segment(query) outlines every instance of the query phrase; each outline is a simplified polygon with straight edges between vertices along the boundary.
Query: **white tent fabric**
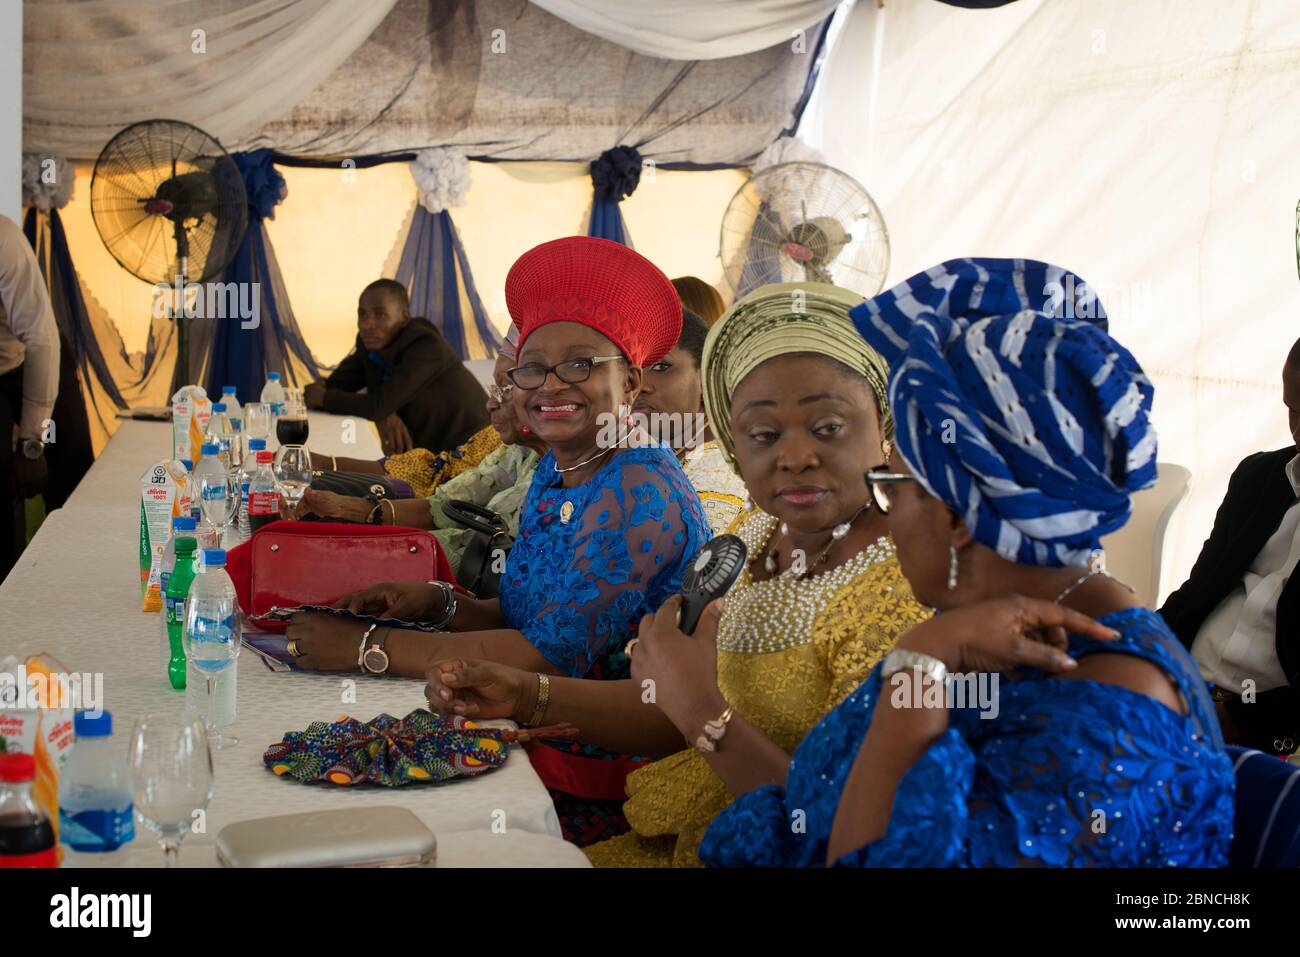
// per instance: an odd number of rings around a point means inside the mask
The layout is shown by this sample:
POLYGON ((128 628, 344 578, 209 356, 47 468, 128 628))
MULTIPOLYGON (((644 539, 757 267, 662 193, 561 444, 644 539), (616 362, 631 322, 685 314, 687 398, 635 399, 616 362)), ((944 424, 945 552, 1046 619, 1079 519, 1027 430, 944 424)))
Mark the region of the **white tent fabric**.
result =
POLYGON ((688 60, 716 59, 747 54, 791 40, 833 11, 840 0, 626 0, 532 0, 537 6, 585 31, 645 55, 669 59, 688 60))
POLYGON ((1156 384, 1155 415, 1161 458, 1192 469, 1192 491, 1171 528, 1164 593, 1181 583, 1200 549, 1234 466, 1252 452, 1291 444, 1280 390, 1282 358, 1298 335, 1295 201, 1300 194, 1300 23, 1293 0, 1227 0, 1191 3, 1094 0, 1086 4, 1024 0, 996 10, 963 10, 925 0, 859 0, 831 51, 800 133, 866 186, 883 210, 893 242, 889 285, 947 258, 971 255, 1031 257, 1064 265, 1090 282, 1109 311, 1112 333, 1132 350, 1156 384))
POLYGON ((131 123, 163 115, 193 123, 227 143, 294 106, 351 55, 385 18, 397 0, 216 0, 154 0, 148 4, 113 0, 40 0, 24 7, 24 149, 91 159, 114 134, 131 123))

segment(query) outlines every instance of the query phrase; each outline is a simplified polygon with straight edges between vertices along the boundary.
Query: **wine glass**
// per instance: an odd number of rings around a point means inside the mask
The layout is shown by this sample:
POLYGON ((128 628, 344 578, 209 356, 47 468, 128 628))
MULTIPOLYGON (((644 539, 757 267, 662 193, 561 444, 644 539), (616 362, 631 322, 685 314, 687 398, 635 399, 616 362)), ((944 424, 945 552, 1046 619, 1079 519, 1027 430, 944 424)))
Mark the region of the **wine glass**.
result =
POLYGON ((150 714, 137 719, 132 731, 129 757, 133 789, 134 808, 141 823, 157 835, 164 854, 164 866, 173 867, 177 863, 180 843, 193 824, 195 811, 205 810, 213 794, 213 766, 208 737, 203 722, 191 715, 150 714))
POLYGON ((210 526, 215 529, 217 541, 212 547, 224 547, 228 531, 237 520, 240 500, 240 487, 237 475, 226 472, 221 474, 201 473, 197 478, 197 487, 195 491, 198 496, 203 517, 210 526))
POLYGON ((309 423, 306 406, 300 390, 292 389, 288 391, 282 414, 276 419, 275 427, 277 440, 281 446, 306 445, 309 433, 309 423))
POLYGON ((217 591, 201 572, 195 579, 185 603, 185 620, 182 635, 187 662, 205 680, 206 692, 204 707, 209 741, 212 747, 219 749, 238 745, 238 737, 222 733, 218 723, 217 702, 214 693, 216 681, 224 671, 233 667, 241 649, 241 620, 239 607, 234 592, 217 591))
POLYGON ((279 490, 287 512, 290 517, 295 516, 298 504, 303 500, 311 482, 311 462, 310 453, 304 444, 282 445, 275 455, 274 472, 279 490))
POLYGON ((273 423, 273 414, 269 404, 259 402, 246 405, 243 410, 243 432, 245 440, 257 438, 265 440, 269 439, 273 423))

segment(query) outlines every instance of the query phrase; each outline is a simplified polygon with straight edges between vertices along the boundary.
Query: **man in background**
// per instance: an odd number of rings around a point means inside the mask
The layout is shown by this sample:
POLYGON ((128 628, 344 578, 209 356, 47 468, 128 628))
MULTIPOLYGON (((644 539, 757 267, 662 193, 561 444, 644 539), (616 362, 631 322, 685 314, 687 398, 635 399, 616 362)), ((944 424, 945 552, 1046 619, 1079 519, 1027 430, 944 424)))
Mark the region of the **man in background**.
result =
POLYGON ((1292 754, 1300 743, 1300 575, 1294 574, 1300 554, 1300 367, 1300 339, 1291 350, 1283 368, 1283 394, 1294 444, 1278 450, 1251 454, 1235 469, 1211 531, 1186 583, 1170 596, 1159 612, 1192 653, 1211 688, 1226 740, 1278 755, 1292 754))
POLYGON ((411 316, 406 288, 392 279, 378 279, 363 290, 358 303, 358 334, 354 348, 325 381, 312 383, 303 391, 307 407, 337 414, 364 416, 377 424, 386 456, 419 448, 437 452, 456 448, 488 425, 485 391, 440 333, 428 320, 411 316))
POLYGON ((21 229, 10 219, 0 214, 0 581, 9 573, 19 553, 18 530, 23 527, 15 512, 26 499, 42 492, 48 477, 44 439, 58 391, 60 351, 56 322, 36 257, 21 229))

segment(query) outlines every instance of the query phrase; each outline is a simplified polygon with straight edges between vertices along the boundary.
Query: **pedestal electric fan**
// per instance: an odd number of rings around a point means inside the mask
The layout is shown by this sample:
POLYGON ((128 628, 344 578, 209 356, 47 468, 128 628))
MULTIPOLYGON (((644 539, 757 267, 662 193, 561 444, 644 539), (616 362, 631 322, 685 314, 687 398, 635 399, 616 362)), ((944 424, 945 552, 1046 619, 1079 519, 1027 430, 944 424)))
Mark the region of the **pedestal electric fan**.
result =
POLYGON ((722 220, 719 252, 726 278, 739 297, 766 283, 813 282, 831 283, 869 297, 881 291, 889 264, 889 239, 883 217, 869 194, 852 176, 830 166, 810 161, 774 164, 751 177, 732 198, 722 220))
MULTIPOLYGON (((237 166, 217 140, 192 125, 176 120, 147 120, 125 128, 109 141, 96 160, 91 183, 91 206, 94 223, 107 249, 124 269, 146 282, 184 289, 189 282, 202 283, 217 277, 234 257, 247 227, 247 207, 243 181, 237 166)), ((178 295, 169 313, 176 323, 177 352, 170 395, 189 381, 190 323, 195 316, 185 294, 178 295)))

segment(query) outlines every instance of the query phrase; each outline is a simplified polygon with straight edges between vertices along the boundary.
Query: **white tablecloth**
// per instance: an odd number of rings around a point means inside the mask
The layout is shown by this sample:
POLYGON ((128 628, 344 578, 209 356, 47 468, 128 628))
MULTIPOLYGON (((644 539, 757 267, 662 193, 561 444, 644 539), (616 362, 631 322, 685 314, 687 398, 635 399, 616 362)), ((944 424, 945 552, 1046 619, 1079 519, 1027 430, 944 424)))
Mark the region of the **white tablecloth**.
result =
MULTIPOLYGON (((148 464, 166 455, 169 425, 126 421, 64 508, 53 511, 0 589, 0 655, 49 652, 73 672, 103 672, 105 703, 124 748, 133 722, 141 713, 183 710, 184 693, 171 690, 159 668, 159 616, 141 612, 138 578, 138 479, 148 464)), ((560 829, 552 803, 523 751, 514 751, 501 769, 443 785, 377 789, 307 786, 276 777, 261 764, 262 751, 288 731, 345 714, 365 720, 385 712, 399 717, 423 705, 423 680, 342 675, 273 673, 247 648, 238 659, 237 719, 230 731, 240 739, 238 746, 215 752, 216 793, 208 809, 206 833, 186 838, 188 848, 211 845, 221 828, 234 821, 295 811, 394 803, 411 809, 436 833, 442 846, 453 831, 491 831, 496 828, 559 837, 560 829), (355 681, 356 703, 343 704, 343 679, 355 681)), ((341 433, 317 424, 337 417, 313 415, 311 446, 333 454, 328 436, 341 433)), ((517 863, 541 863, 549 854, 530 843, 517 863)), ((521 844, 496 843, 493 861, 512 864, 510 847, 526 848, 521 844)), ((362 458, 372 453, 359 443, 338 449, 362 458)), ((577 860, 564 851, 545 863, 577 860)), ((147 847, 152 835, 139 833, 136 844, 147 847)), ((137 855, 113 855, 131 863, 137 855)))

